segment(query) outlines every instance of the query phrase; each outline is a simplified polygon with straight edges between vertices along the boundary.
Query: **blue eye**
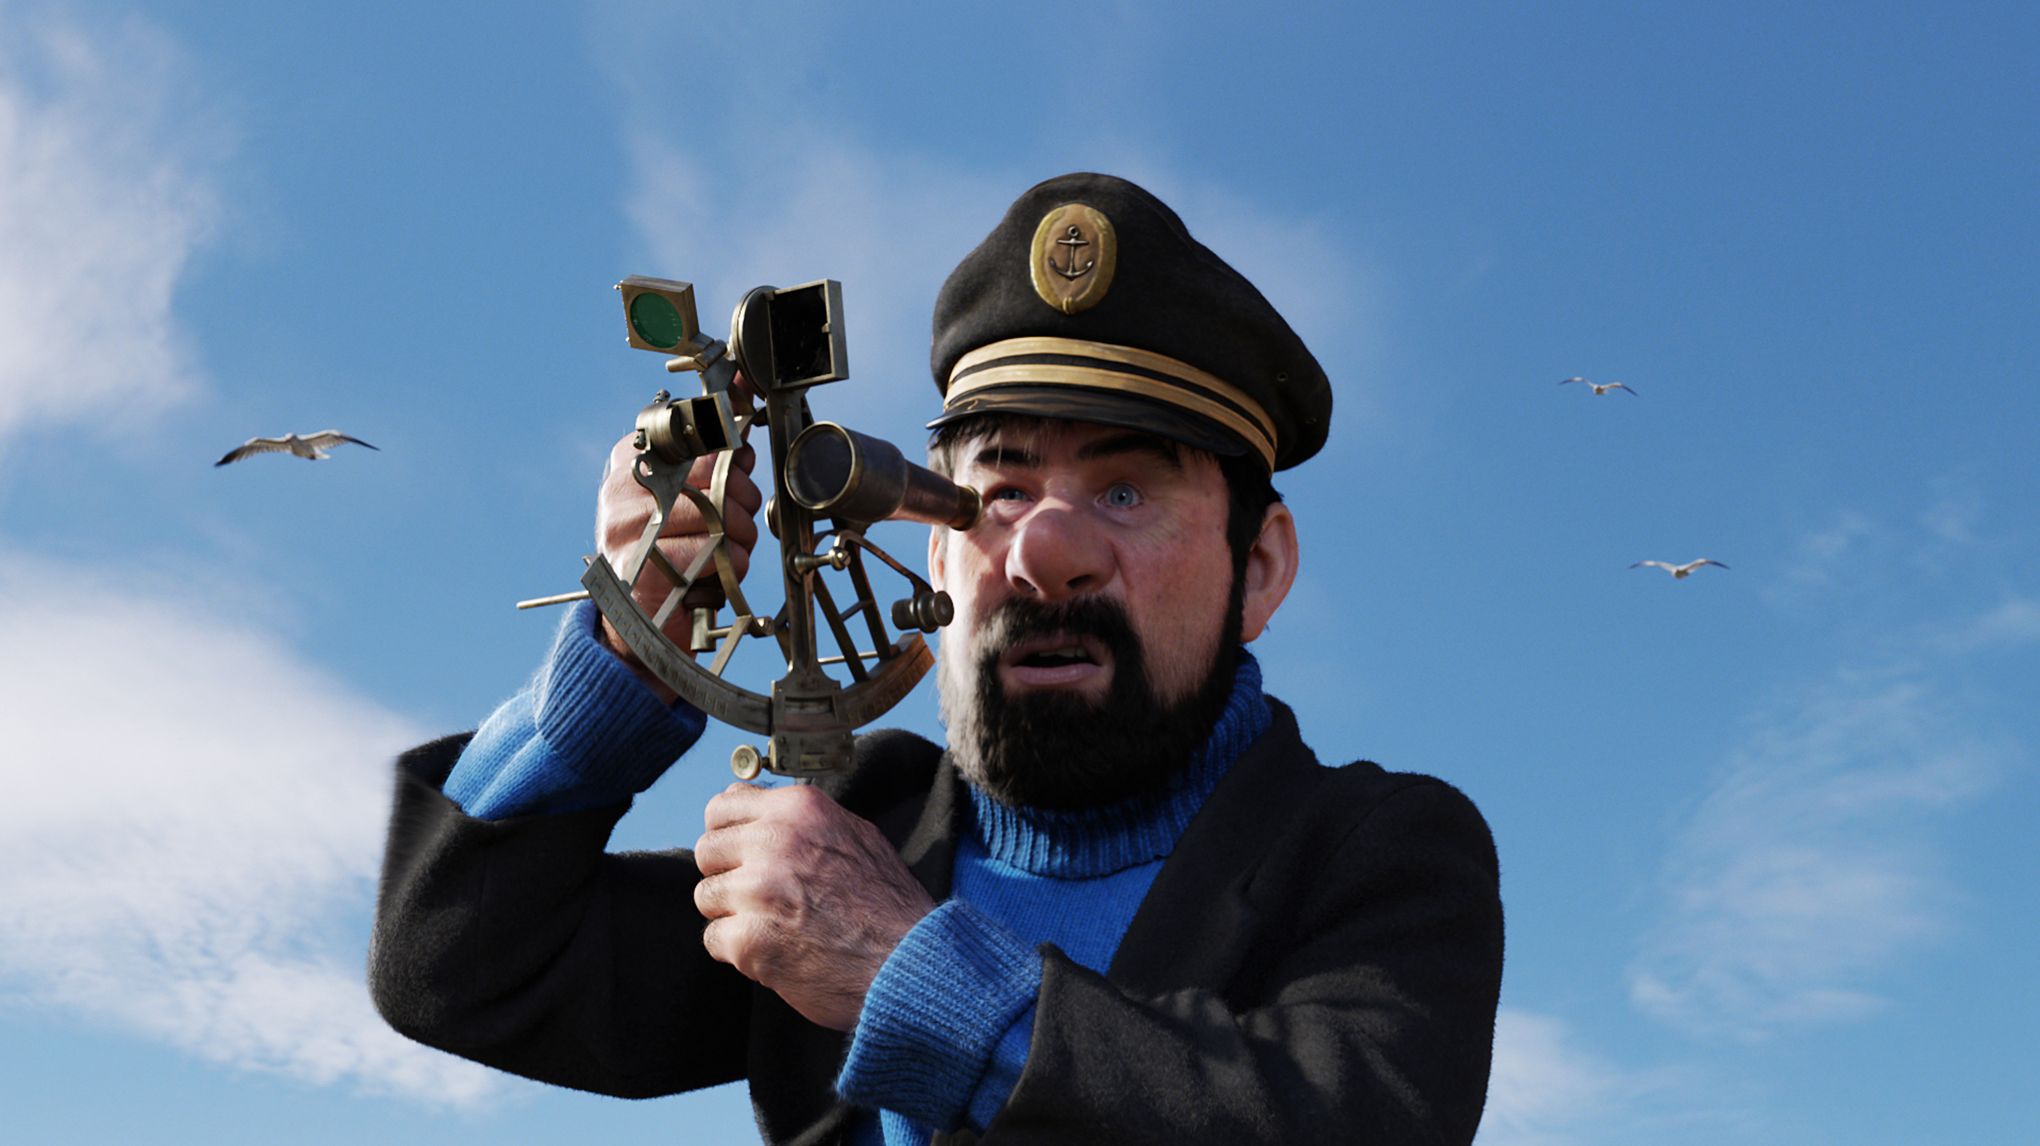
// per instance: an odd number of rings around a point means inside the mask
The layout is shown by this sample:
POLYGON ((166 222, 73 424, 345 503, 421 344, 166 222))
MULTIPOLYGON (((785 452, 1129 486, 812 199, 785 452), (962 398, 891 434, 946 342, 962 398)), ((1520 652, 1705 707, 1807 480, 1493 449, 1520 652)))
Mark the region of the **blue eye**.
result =
POLYGON ((1106 492, 1103 500, 1107 506, 1122 509, 1131 508, 1141 503, 1142 499, 1140 492, 1129 483, 1121 482, 1113 485, 1106 492))

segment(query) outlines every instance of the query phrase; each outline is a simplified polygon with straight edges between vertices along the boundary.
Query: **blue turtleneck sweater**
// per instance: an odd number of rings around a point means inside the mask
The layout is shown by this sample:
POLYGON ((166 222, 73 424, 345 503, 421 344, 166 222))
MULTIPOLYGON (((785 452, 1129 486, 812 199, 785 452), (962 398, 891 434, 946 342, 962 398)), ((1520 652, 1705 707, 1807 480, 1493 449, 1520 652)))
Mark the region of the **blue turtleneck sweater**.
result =
MULTIPOLYGON (((1209 742, 1163 791, 1110 806, 1066 811, 1008 806, 971 787, 974 830, 958 841, 951 896, 911 930, 880 969, 867 996, 836 1086, 846 1099, 870 1110, 852 1128, 859 1144, 921 1144, 935 1131, 966 1125, 981 1132, 1009 1096, 1026 1058, 1041 978, 1040 944, 1052 943, 1074 962, 1103 973, 1165 858, 1233 760, 1270 725, 1257 662, 1242 650, 1232 693, 1209 742)), ((644 790, 700 734, 704 719, 683 702, 663 707, 593 636, 595 610, 584 602, 568 615, 541 673, 485 721, 442 789, 471 816, 495 818, 611 805, 644 790)))

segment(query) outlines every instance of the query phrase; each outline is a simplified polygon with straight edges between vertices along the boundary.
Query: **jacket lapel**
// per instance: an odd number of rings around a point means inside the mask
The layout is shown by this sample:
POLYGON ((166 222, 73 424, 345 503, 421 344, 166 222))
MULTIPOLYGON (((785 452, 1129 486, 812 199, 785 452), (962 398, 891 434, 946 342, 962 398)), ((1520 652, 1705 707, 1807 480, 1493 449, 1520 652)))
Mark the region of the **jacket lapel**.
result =
POLYGON ((948 898, 952 885, 954 857, 960 832, 969 829, 968 799, 963 789, 963 783, 945 752, 936 771, 930 791, 917 821, 899 846, 899 852, 910 871, 938 903, 948 898))
POLYGON ((1267 850, 1266 842, 1284 830, 1296 809, 1306 802, 1324 772, 1300 738, 1293 712, 1270 696, 1271 727, 1242 753, 1192 820, 1137 911, 1107 971, 1108 980, 1138 994, 1159 994, 1191 984, 1213 985, 1229 981, 1245 956, 1248 939, 1258 933, 1258 915, 1246 889, 1267 850))

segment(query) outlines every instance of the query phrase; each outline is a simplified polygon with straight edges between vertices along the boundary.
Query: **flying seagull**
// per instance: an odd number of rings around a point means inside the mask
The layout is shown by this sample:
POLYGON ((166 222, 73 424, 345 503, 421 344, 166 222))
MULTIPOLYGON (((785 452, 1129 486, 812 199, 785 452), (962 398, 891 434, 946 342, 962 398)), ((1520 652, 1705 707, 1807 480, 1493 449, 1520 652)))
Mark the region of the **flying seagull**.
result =
POLYGON ((303 436, 293 433, 278 438, 255 437, 225 454, 215 465, 222 466, 256 454, 286 452, 298 457, 310 460, 319 460, 329 457, 327 450, 343 443, 352 443, 372 449, 379 449, 366 442, 336 430, 326 430, 303 436))
POLYGON ((1558 384, 1583 383, 1589 386, 1595 396, 1605 395, 1610 390, 1621 390, 1636 397, 1636 392, 1624 383, 1616 381, 1603 384, 1594 383, 1583 377, 1574 376, 1563 380, 1558 384))
POLYGON ((1629 568, 1646 567, 1654 567, 1667 571, 1676 579, 1684 579, 1703 566, 1716 566, 1726 569, 1730 568, 1717 560, 1703 558, 1677 566, 1664 562, 1652 560, 1646 560, 1633 563, 1629 568))

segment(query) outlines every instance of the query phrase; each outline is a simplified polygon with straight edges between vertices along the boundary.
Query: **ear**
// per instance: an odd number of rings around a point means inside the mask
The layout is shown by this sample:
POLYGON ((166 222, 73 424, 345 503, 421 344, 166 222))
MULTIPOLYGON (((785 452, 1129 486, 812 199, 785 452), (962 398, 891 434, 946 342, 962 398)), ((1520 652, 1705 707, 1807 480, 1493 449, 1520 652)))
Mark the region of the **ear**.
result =
POLYGON ((1248 553, 1244 573, 1243 604, 1240 641, 1246 643, 1257 639, 1285 598, 1293 583, 1298 570, 1300 550, 1293 516, 1286 505, 1276 502, 1267 508, 1260 531, 1248 553))
POLYGON ((940 525, 930 526, 928 560, 927 566, 930 584, 936 591, 944 590, 946 571, 946 535, 951 532, 948 528, 940 525))

